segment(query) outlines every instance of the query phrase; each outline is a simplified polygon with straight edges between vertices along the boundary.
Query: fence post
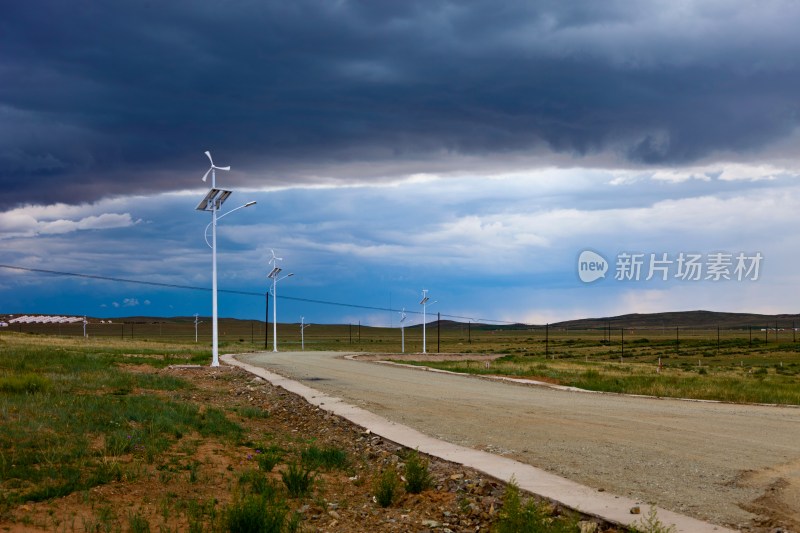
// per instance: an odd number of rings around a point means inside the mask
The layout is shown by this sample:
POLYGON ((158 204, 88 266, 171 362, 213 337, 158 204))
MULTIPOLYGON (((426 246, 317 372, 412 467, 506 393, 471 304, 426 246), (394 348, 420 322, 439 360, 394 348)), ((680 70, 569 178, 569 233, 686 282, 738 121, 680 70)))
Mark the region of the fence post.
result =
POLYGON ((546 358, 549 357, 549 323, 547 323, 546 326, 546 336, 545 340, 546 348, 546 358))

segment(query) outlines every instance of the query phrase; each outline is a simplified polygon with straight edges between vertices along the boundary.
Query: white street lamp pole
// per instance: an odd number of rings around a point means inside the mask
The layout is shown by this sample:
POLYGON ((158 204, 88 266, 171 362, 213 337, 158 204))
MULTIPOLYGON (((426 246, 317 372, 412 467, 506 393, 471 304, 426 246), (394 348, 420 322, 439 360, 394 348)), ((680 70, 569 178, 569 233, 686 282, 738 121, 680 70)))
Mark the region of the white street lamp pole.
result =
MULTIPOLYGON (((212 221, 206 228, 205 237, 208 245, 207 234, 209 225, 212 229, 212 241, 210 245, 212 249, 212 362, 211 367, 219 367, 218 346, 218 311, 217 268, 216 237, 216 229, 218 221, 237 210, 255 205, 256 201, 251 201, 235 208, 217 217, 217 212, 222 202, 214 200, 212 207, 212 221)), ((214 179, 212 171, 212 180, 214 179)))
POLYGON ((269 262, 273 264, 273 268, 268 277, 273 280, 272 294, 273 296, 273 352, 278 352, 277 345, 277 295, 276 290, 278 281, 295 275, 291 273, 279 279, 278 276, 282 270, 281 268, 277 266, 277 261, 281 261, 283 259, 275 256, 274 250, 271 250, 272 256, 269 262))
POLYGON ((423 288, 422 295, 422 299, 420 303, 423 307, 423 336, 422 353, 425 354, 426 352, 426 306, 429 299, 427 295, 427 290, 423 288))
POLYGON ((305 328, 309 326, 304 324, 304 318, 305 317, 301 316, 301 351, 304 351, 304 332, 305 328))
POLYGON ((210 161, 211 165, 201 180, 205 181, 209 173, 212 177, 211 188, 196 209, 202 211, 212 211, 212 221, 206 227, 204 234, 206 242, 212 250, 212 367, 219 367, 218 342, 218 318, 217 273, 216 234, 217 221, 225 216, 239 209, 253 205, 255 201, 248 202, 218 217, 217 212, 221 206, 233 191, 216 188, 215 177, 215 169, 229 171, 230 167, 221 167, 214 165, 210 152, 205 152, 210 161), (208 230, 210 226, 212 230, 212 242, 208 243, 208 230))
MULTIPOLYGON (((217 283, 217 263, 216 244, 217 206, 215 201, 212 207, 212 300, 212 360, 211 367, 219 367, 218 346, 218 306, 217 283)), ((212 189, 214 179, 212 176, 212 189)))
MULTIPOLYGON (((426 308, 430 299, 427 295, 428 290, 423 288, 422 295, 422 299, 420 303, 423 307, 423 346, 422 353, 426 355, 426 308)), ((437 303, 437 301, 433 301, 430 305, 437 303)))
POLYGON ((273 277, 273 287, 272 291, 273 297, 273 352, 277 352, 277 299, 276 295, 277 279, 277 272, 273 277))

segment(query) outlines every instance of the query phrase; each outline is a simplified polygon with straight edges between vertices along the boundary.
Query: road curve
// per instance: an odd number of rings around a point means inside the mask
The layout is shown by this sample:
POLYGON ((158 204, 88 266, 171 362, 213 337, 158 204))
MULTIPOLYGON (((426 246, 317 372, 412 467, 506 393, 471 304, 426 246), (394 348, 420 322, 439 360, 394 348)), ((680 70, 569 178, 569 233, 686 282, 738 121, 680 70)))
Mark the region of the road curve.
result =
POLYGON ((710 522, 747 530, 759 518, 743 508, 758 509, 753 502, 763 501, 770 490, 793 491, 800 476, 800 408, 755 406, 630 397, 611 394, 592 394, 510 384, 466 376, 438 373, 345 359, 340 352, 265 352, 237 357, 241 360, 299 381, 325 393, 442 440, 507 456, 588 486, 649 503, 710 522))

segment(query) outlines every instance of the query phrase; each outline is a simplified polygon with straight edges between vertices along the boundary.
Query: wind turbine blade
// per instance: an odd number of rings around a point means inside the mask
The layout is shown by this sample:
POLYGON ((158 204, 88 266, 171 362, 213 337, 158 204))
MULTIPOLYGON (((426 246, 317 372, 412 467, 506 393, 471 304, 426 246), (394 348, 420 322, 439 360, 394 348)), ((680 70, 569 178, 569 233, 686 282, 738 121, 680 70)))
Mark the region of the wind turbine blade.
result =
POLYGON ((203 174, 202 181, 204 182, 206 181, 209 174, 212 171, 213 167, 211 169, 210 167, 204 175, 203 174))
POLYGON ((222 170, 229 171, 231 167, 229 166, 222 167, 216 166, 213 167, 220 170, 222 170))
POLYGON ((210 161, 212 166, 214 166, 213 160, 209 151, 204 151, 205 155, 207 156, 210 161))

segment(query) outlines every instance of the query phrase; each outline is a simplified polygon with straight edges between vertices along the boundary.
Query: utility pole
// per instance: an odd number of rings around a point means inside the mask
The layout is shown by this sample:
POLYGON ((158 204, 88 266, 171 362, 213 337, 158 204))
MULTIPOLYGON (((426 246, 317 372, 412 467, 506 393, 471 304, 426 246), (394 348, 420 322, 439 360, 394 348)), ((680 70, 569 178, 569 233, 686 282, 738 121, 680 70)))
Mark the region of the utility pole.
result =
POLYGON ((440 353, 440 329, 441 323, 440 312, 437 312, 437 353, 440 353))

